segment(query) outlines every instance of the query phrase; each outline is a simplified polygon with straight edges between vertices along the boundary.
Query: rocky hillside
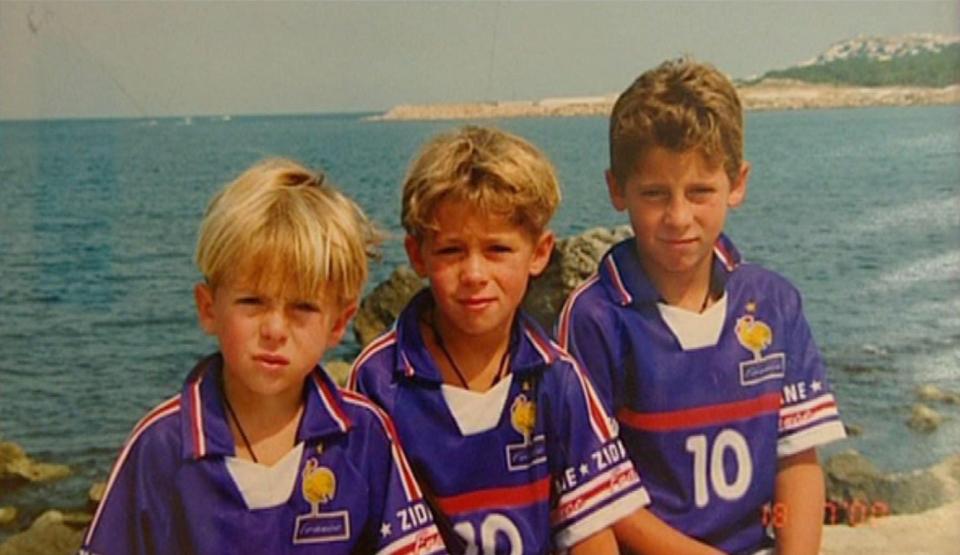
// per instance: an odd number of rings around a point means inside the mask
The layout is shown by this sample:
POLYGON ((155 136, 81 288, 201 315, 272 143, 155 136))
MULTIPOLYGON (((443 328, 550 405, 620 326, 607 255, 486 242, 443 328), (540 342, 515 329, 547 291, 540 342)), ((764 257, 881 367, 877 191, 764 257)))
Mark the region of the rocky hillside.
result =
POLYGON ((762 79, 794 79, 807 82, 867 86, 908 86, 941 87, 960 83, 960 36, 923 33, 892 37, 859 37, 835 43, 819 56, 786 69, 770 71, 764 74, 762 79))

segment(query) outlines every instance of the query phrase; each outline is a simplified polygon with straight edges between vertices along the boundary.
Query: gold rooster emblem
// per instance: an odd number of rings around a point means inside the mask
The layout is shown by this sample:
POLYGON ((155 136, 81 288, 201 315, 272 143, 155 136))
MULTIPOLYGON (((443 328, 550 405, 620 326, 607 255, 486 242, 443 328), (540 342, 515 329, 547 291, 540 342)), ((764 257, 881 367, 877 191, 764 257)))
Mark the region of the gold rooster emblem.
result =
POLYGON ((529 443, 531 437, 534 431, 536 420, 536 402, 527 399, 526 395, 520 394, 515 399, 511 407, 511 423, 515 430, 519 432, 524 438, 524 443, 529 443))
POLYGON ((318 461, 311 457, 307 462, 302 473, 302 493, 304 498, 311 504, 314 513, 318 512, 319 505, 328 502, 333 499, 336 489, 336 477, 330 469, 319 465, 318 461))
POLYGON ((773 338, 773 333, 769 326, 763 322, 755 319, 753 315, 749 314, 738 318, 735 328, 735 332, 739 341, 743 347, 752 352, 755 360, 759 360, 762 356, 762 351, 770 346, 773 338))

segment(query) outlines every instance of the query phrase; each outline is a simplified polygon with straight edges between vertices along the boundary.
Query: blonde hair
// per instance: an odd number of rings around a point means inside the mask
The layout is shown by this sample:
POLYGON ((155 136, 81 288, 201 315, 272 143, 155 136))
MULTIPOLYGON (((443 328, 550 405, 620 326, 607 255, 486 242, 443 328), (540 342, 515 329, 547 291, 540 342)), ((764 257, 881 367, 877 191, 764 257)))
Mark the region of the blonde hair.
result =
POLYGON ((403 184, 401 221, 408 234, 419 239, 436 225, 436 207, 444 200, 465 201, 483 213, 501 215, 535 235, 539 235, 546 227, 560 200, 559 184, 552 165, 543 153, 531 144, 518 136, 489 127, 467 126, 455 131, 441 134, 426 143, 412 163, 403 184))
POLYGON ((374 254, 379 235, 358 206, 328 183, 322 173, 315 173, 288 159, 268 159, 252 166, 215 195, 207 208, 200 227, 195 257, 197 266, 211 287, 215 288, 227 281, 286 298, 314 299, 319 298, 344 306, 358 298, 367 277, 367 257, 374 254))
POLYGON ((612 110, 609 133, 610 153, 610 169, 619 184, 624 184, 635 170, 638 162, 649 148, 657 146, 679 152, 698 147, 710 163, 721 164, 732 182, 736 180, 743 158, 743 119, 741 102, 731 81, 711 65, 686 58, 665 61, 656 68, 642 74, 619 96, 612 110))

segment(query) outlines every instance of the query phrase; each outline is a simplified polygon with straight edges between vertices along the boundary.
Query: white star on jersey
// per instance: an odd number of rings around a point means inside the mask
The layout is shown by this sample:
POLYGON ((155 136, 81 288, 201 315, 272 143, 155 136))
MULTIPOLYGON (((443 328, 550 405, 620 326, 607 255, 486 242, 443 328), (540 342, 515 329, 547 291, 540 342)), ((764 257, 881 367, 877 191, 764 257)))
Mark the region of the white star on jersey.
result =
POLYGON ((815 393, 821 391, 822 387, 822 383, 818 380, 815 380, 811 382, 811 390, 815 393))
POLYGON ((391 535, 392 533, 392 528, 390 524, 385 522, 386 523, 383 523, 380 529, 380 534, 381 532, 382 537, 387 537, 391 535))

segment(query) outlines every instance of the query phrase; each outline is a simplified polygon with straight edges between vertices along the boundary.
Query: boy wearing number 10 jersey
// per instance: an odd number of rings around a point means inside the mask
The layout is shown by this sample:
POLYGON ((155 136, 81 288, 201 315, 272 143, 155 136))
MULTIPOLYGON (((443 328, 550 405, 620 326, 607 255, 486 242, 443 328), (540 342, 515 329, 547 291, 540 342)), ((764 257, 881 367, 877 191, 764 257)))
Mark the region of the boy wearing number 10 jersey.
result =
POLYGON ((426 145, 409 170, 403 189, 403 223, 408 235, 404 244, 414 269, 431 284, 405 307, 393 329, 371 343, 355 362, 350 386, 370 397, 391 415, 418 479, 434 509, 450 553, 487 554, 546 554, 568 549, 573 554, 616 554, 617 546, 610 525, 644 506, 649 499, 617 435, 616 425, 603 408, 586 376, 572 358, 550 341, 538 325, 519 310, 530 277, 544 270, 552 250, 554 236, 545 228, 559 200, 558 184, 551 165, 537 149, 518 137, 492 129, 471 127, 437 137, 426 145))
MULTIPOLYGON (((601 396, 620 422, 623 441, 651 493, 651 511, 683 534, 729 553, 754 553, 776 547, 777 554, 818 553, 825 490, 815 447, 845 436, 819 354, 802 311, 799 293, 785 278, 745 261, 722 231, 727 210, 744 202, 750 165, 742 160, 743 130, 741 105, 731 81, 710 66, 686 60, 670 61, 640 76, 616 101, 610 120, 610 167, 606 175, 611 202, 618 211, 627 210, 635 236, 615 245, 601 260, 597 274, 571 294, 562 312, 557 331, 560 343, 583 362, 601 396)), ((620 543, 637 546, 635 529, 627 519, 615 528, 620 543)))

